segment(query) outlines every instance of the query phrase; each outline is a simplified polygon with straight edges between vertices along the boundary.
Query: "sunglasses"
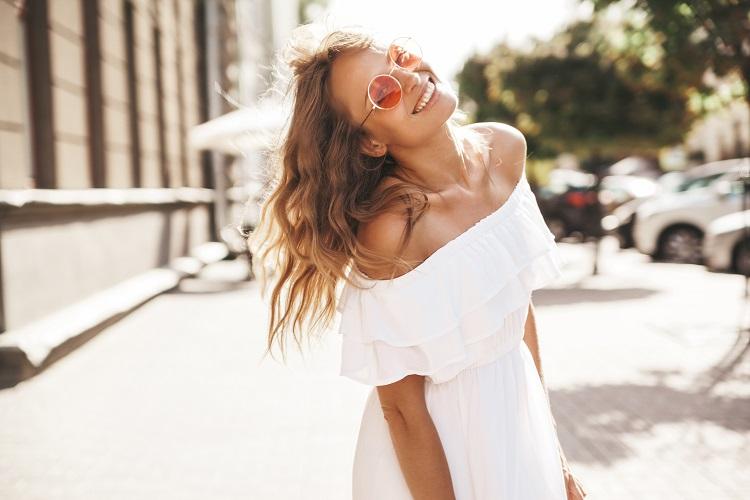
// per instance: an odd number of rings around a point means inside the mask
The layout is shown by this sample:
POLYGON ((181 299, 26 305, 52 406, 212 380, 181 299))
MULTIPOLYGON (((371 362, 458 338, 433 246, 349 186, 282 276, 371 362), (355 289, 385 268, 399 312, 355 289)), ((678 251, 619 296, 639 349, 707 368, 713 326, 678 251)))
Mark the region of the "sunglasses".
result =
POLYGON ((422 51, 419 45, 410 37, 398 37, 390 44, 387 52, 389 59, 393 66, 388 74, 380 74, 373 77, 368 86, 367 95, 373 106, 359 126, 361 128, 375 109, 389 110, 394 108, 400 103, 403 96, 403 90, 399 80, 390 75, 396 67, 406 70, 412 71, 418 67, 422 60, 422 51))

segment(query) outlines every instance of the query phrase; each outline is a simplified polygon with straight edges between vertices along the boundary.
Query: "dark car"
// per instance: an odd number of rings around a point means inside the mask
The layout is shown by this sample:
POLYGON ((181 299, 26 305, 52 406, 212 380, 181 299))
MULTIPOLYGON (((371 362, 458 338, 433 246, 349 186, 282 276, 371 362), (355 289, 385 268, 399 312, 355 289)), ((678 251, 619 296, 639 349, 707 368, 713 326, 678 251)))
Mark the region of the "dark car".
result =
POLYGON ((580 240, 601 235, 601 225, 602 209, 598 199, 596 179, 594 175, 577 170, 569 169, 555 169, 549 173, 549 182, 545 185, 535 187, 534 191, 541 211, 550 230, 557 241, 570 236, 577 236, 580 240))

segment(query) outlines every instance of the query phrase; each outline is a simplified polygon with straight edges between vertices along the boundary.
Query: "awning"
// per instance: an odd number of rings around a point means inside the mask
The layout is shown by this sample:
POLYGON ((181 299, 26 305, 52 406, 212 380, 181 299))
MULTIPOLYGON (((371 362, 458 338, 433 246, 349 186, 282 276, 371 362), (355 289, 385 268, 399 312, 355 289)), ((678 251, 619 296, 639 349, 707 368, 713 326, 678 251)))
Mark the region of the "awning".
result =
POLYGON ((196 150, 211 150, 233 155, 240 155, 244 152, 265 149, 276 141, 284 123, 285 115, 281 105, 267 105, 262 107, 252 108, 241 108, 191 128, 188 139, 190 147, 196 150))

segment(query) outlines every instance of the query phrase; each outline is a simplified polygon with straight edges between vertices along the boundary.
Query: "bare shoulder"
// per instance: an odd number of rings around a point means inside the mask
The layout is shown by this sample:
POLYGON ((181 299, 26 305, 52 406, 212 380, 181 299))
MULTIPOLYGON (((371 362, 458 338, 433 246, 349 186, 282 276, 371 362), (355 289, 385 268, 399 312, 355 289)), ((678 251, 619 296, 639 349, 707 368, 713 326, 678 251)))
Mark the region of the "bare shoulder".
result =
POLYGON ((526 141, 522 132, 512 125, 496 122, 477 122, 466 126, 479 132, 485 135, 489 135, 490 141, 492 145, 504 147, 518 152, 522 149, 525 154, 526 141))
MULTIPOLYGON (((406 260, 420 262, 421 258, 415 242, 410 242, 400 253, 400 249, 407 225, 407 214, 403 211, 392 209, 378 213, 373 219, 359 225, 357 233, 357 240, 368 250, 388 258, 400 257, 406 260)), ((372 279, 386 279, 391 277, 392 269, 377 269, 363 268, 362 271, 372 279)), ((396 182, 395 180, 386 179, 381 182, 381 188, 396 182)), ((396 277, 409 269, 396 267, 396 277)))
POLYGON ((518 180, 523 174, 526 159, 527 149, 526 141, 522 132, 511 125, 497 122, 481 122, 465 125, 488 138, 488 142, 491 149, 490 159, 492 166, 501 169, 503 174, 510 180, 518 180))
MULTIPOLYGON (((414 422, 422 422, 428 415, 424 395, 424 375, 411 374, 398 381, 377 387, 379 400, 386 420, 392 425, 405 421, 414 422)), ((369 250, 376 252, 386 257, 401 257, 408 260, 416 257, 417 252, 413 248, 417 245, 410 243, 399 255, 399 249, 407 224, 407 216, 402 212, 394 210, 380 212, 371 220, 360 225, 357 234, 358 241, 369 250)), ((376 279, 388 279, 391 273, 390 269, 365 269, 361 270, 370 277, 376 279)), ((400 181, 393 178, 384 178, 377 189, 382 189, 400 181)), ((399 275, 409 270, 397 270, 395 274, 399 275)))
POLYGON ((395 256, 397 247, 400 243, 402 235, 406 227, 406 221, 405 216, 393 211, 383 211, 370 220, 361 224, 358 229, 357 234, 357 240, 369 250, 388 256, 395 256))

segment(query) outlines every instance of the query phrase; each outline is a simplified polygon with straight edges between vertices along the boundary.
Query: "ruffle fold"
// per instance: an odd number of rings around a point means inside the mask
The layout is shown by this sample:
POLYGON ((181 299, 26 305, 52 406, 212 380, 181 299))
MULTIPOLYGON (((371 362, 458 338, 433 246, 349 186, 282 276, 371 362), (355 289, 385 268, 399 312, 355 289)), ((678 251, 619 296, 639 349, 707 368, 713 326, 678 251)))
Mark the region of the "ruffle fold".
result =
POLYGON ((561 274, 562 263, 556 243, 541 214, 532 191, 524 177, 505 204, 437 251, 415 269, 394 280, 361 280, 351 277, 362 286, 371 288, 359 289, 350 285, 345 286, 337 307, 342 314, 338 330, 343 336, 340 374, 368 385, 383 385, 397 381, 409 374, 426 375, 435 383, 447 381, 464 369, 491 361, 513 348, 523 338, 523 328, 532 291, 547 285, 561 274))

